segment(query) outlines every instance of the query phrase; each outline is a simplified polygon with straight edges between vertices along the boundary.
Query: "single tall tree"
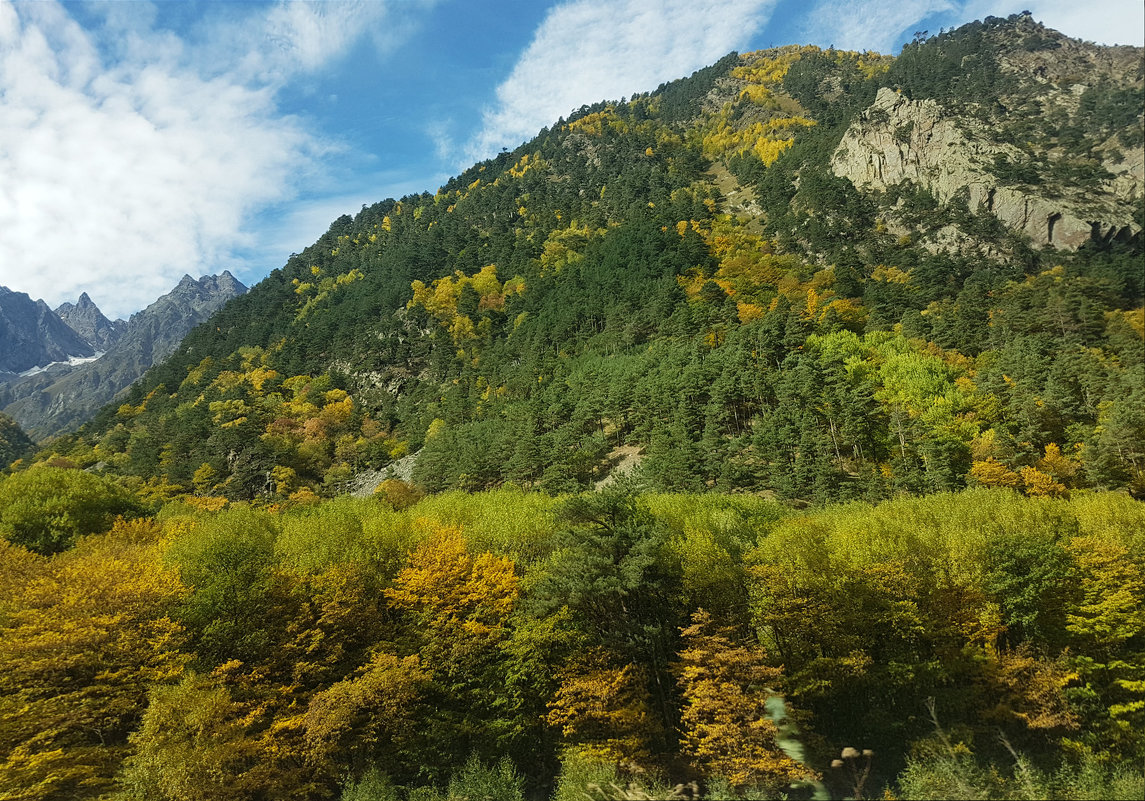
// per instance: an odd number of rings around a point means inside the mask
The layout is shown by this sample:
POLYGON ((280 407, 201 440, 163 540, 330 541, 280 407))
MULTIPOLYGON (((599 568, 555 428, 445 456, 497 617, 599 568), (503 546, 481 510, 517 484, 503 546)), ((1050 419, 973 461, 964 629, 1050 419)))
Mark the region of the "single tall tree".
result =
POLYGON ((755 786, 776 790, 795 781, 814 778, 814 772, 783 753, 777 742, 778 728, 768 715, 766 705, 770 690, 781 679, 782 669, 766 665, 764 650, 736 643, 730 630, 717 628, 708 613, 701 609, 692 615, 692 625, 682 629, 683 645, 676 671, 684 702, 682 717, 683 749, 708 777, 722 776, 736 788, 755 786))

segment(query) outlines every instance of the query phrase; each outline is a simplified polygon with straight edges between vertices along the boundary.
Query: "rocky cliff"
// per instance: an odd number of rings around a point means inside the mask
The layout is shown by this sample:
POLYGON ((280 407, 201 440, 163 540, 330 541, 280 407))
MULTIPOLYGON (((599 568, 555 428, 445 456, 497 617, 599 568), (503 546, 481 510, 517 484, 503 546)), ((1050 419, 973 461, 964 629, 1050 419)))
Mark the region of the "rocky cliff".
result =
POLYGON ((109 321, 85 291, 75 304, 65 302, 53 311, 69 327, 82 337, 98 352, 105 352, 116 343, 127 328, 127 324, 124 320, 109 321))
POLYGON ((903 182, 924 188, 944 204, 961 197, 972 211, 987 210, 1012 230, 1025 234, 1033 244, 1073 250, 1092 240, 1129 239, 1142 230, 1134 215, 1145 185, 1145 153, 1140 144, 1142 119, 1139 114, 1117 114, 1123 97, 1139 96, 1145 84, 1141 48, 1104 48, 1064 37, 1029 20, 1005 31, 1014 41, 999 43, 997 65, 1006 89, 987 104, 964 98, 911 97, 901 90, 882 87, 871 105, 849 126, 830 160, 833 171, 861 188, 882 192, 903 182), (1075 180, 1083 172, 1095 177, 1086 181, 1075 180))

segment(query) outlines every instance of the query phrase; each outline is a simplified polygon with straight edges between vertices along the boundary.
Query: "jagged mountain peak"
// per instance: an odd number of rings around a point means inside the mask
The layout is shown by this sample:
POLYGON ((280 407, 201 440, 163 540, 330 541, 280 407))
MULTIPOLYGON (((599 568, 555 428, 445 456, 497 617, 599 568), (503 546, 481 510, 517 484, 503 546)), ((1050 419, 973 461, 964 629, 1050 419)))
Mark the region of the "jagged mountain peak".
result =
POLYGON ((42 299, 34 301, 25 293, 12 291, 6 287, 0 287, 0 371, 17 373, 56 362, 78 357, 83 358, 92 356, 95 352, 91 345, 55 314, 42 299))
POLYGON ((76 303, 65 302, 58 307, 57 312, 59 308, 72 307, 80 307, 95 306, 96 304, 92 300, 86 291, 83 291, 79 296, 76 303))
POLYGON ((55 314, 94 348, 98 352, 105 352, 121 337, 127 325, 123 320, 112 321, 107 318, 87 293, 83 291, 75 303, 66 302, 55 308, 55 314))
POLYGON ((243 294, 248 288, 235 278, 227 269, 220 273, 211 275, 204 275, 197 279, 186 273, 167 296, 194 294, 243 294))
POLYGON ((247 287, 241 282, 228 270, 224 270, 216 276, 209 276, 209 278, 213 278, 217 286, 225 286, 234 288, 241 287, 244 291, 247 287))

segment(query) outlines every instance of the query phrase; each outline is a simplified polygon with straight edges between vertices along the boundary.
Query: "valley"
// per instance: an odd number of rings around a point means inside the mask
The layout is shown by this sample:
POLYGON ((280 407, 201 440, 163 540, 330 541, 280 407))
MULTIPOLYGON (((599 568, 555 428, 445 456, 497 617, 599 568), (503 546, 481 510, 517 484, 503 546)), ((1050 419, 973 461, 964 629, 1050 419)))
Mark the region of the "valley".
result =
POLYGON ((334 220, 324 234, 248 290, 228 273, 184 282, 128 321, 108 321, 88 299, 56 309, 0 288, 4 376, 0 392, 0 799, 364 799, 909 798, 1141 798, 1145 775, 1145 50, 1072 40, 1021 13, 917 37, 896 56, 794 45, 735 54, 653 91, 580 107, 516 148, 470 166, 434 191, 386 199, 334 220))

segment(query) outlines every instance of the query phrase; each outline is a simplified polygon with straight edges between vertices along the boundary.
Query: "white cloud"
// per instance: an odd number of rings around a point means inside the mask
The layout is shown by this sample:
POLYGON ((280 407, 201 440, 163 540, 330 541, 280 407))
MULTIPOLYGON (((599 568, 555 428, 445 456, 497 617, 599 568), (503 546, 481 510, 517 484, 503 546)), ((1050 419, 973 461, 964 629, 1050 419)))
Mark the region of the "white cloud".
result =
POLYGON ((949 0, 914 0, 908 3, 900 0, 826 0, 816 5, 805 21, 801 31, 805 43, 832 46, 846 50, 873 50, 884 53, 896 52, 904 31, 909 31, 921 21, 932 14, 955 10, 955 4, 949 0))
POLYGON ((809 13, 800 30, 800 37, 809 43, 855 50, 871 49, 886 53, 897 53, 900 44, 927 19, 936 19, 944 25, 955 26, 990 16, 1004 17, 1027 10, 1039 21, 1069 36, 1105 44, 1132 44, 1140 46, 1145 38, 1145 8, 1139 0, 1090 0, 1082 4, 1074 0, 879 0, 822 0, 809 13))
POLYGON ((1083 2, 1072 0, 973 0, 965 4, 966 19, 979 19, 990 15, 1002 17, 1028 9, 1036 20, 1071 37, 1107 45, 1120 44, 1140 46, 1145 45, 1145 7, 1140 0, 1087 0, 1083 2))
POLYGON ((482 129, 467 150, 467 158, 487 158, 503 146, 513 147, 582 105, 602 100, 616 100, 634 93, 653 89, 663 82, 682 77, 747 44, 752 34, 767 21, 775 0, 573 0, 551 9, 507 79, 496 90, 496 105, 484 112, 482 129))
POLYGON ((449 118, 428 121, 423 127, 425 134, 433 143, 435 152, 438 158, 443 161, 450 159, 455 155, 456 145, 450 133, 450 129, 453 123, 449 118))
POLYGON ((207 21, 200 32, 198 50, 203 68, 219 65, 234 75, 271 84, 280 83, 301 72, 313 71, 332 61, 345 57, 359 39, 368 35, 377 51, 390 52, 411 33, 422 11, 432 7, 438 0, 406 0, 396 3, 373 0, 300 1, 287 0, 275 4, 267 14, 247 12, 238 19, 219 10, 221 16, 207 21))
POLYGON ((154 27, 154 9, 147 4, 94 4, 103 19, 86 30, 57 2, 12 3, 0 0, 0 283, 54 305, 87 291, 109 317, 130 314, 172 288, 183 273, 200 274, 241 267, 236 255, 261 241, 250 222, 257 211, 296 197, 299 179, 313 175, 322 157, 337 149, 337 144, 321 140, 298 119, 283 115, 276 106, 276 93, 290 78, 311 72, 344 55, 361 36, 372 36, 377 47, 390 47, 407 27, 411 5, 402 5, 404 22, 387 17, 389 4, 381 2, 333 3, 282 2, 270 7, 210 6, 218 14, 185 39, 154 27))

